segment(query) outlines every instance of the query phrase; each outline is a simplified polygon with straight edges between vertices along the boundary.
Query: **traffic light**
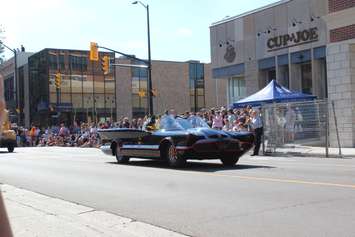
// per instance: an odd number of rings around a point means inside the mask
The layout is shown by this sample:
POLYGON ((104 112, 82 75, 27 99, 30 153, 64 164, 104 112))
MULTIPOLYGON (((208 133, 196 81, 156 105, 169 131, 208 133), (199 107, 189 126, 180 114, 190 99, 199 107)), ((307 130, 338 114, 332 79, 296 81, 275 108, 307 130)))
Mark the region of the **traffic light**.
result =
POLYGON ((97 43, 93 42, 91 42, 90 45, 90 60, 93 61, 97 61, 99 60, 98 47, 97 43))
POLYGON ((138 96, 142 98, 142 96, 143 98, 146 94, 145 90, 141 89, 140 91, 139 89, 138 96))
POLYGON ((110 64, 110 58, 107 56, 103 56, 101 64, 102 65, 102 69, 104 73, 104 75, 105 75, 109 74, 110 64))
POLYGON ((59 72, 55 74, 55 85, 57 89, 60 89, 61 85, 61 75, 59 72))

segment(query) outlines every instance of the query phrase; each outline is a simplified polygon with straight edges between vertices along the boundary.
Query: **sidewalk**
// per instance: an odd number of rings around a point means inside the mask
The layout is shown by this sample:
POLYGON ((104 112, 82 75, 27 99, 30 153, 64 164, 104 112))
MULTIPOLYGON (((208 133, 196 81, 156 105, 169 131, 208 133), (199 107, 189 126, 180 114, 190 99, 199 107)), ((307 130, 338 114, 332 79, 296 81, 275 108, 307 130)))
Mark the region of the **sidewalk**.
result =
POLYGON ((183 237, 184 235, 130 219, 105 212, 95 210, 89 207, 79 205, 69 202, 28 191, 8 185, 1 185, 2 192, 14 235, 16 237, 46 237, 51 236, 70 237, 74 236, 79 237, 83 236, 88 237, 108 236, 133 237, 183 237))
MULTIPOLYGON (((325 157, 326 152, 324 147, 304 146, 298 145, 294 145, 289 147, 277 148, 276 152, 270 154, 271 156, 288 155, 294 156, 311 157, 321 157, 321 158, 325 157)), ((343 148, 341 149, 342 153, 342 157, 340 156, 339 155, 339 149, 337 148, 329 148, 329 157, 331 158, 355 158, 355 148, 343 148)))

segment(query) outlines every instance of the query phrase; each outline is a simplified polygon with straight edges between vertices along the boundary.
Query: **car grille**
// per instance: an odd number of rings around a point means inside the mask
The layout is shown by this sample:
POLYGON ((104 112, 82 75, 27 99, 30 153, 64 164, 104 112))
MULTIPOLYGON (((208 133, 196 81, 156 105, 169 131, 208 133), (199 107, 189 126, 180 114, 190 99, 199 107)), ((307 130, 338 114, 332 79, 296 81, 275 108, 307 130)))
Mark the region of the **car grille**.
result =
POLYGON ((212 134, 214 135, 209 135, 208 138, 215 139, 226 138, 227 136, 223 134, 212 134))
POLYGON ((216 142, 198 143, 194 145, 194 150, 198 152, 216 152, 232 150, 239 150, 239 144, 236 142, 230 142, 225 141, 221 142, 216 142))

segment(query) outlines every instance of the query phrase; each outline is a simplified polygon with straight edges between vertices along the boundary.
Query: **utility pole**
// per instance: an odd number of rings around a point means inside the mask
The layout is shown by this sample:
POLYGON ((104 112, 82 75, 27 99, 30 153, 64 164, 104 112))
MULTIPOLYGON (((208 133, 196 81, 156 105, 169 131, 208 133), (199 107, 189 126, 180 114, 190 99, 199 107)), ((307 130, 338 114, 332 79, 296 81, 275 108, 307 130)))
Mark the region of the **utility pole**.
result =
POLYGON ((147 27, 148 45, 148 69, 147 86, 148 94, 147 94, 149 114, 152 115, 154 114, 153 104, 152 87, 152 76, 151 69, 152 71, 151 57, 151 53, 150 34, 150 26, 149 11, 149 7, 148 3, 147 5, 144 4, 140 1, 135 1, 131 4, 138 4, 138 3, 143 6, 146 10, 147 20, 147 27))

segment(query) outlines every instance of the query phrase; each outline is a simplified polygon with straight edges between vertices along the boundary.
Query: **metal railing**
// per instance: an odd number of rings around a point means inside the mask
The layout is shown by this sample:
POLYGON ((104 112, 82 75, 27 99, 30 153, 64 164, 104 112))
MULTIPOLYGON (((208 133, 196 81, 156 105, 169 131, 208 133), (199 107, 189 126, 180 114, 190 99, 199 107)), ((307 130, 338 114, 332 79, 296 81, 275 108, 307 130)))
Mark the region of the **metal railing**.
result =
POLYGON ((262 106, 262 113, 264 126, 263 147, 264 154, 271 153, 283 153, 302 152, 303 147, 323 147, 325 155, 328 156, 329 138, 329 115, 330 103, 326 100, 313 100, 315 101, 266 104, 262 106))

